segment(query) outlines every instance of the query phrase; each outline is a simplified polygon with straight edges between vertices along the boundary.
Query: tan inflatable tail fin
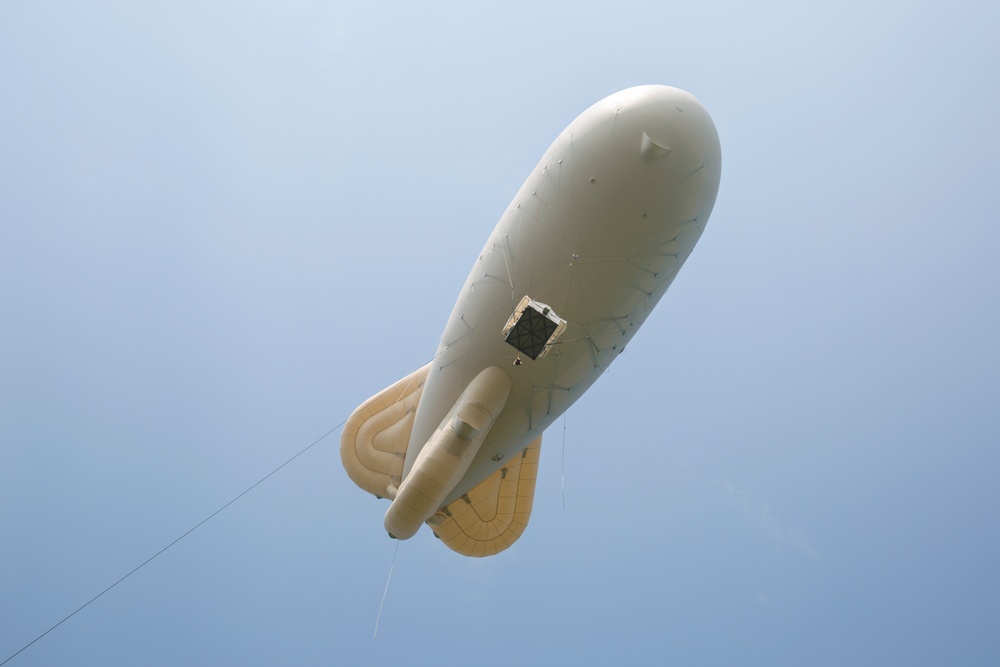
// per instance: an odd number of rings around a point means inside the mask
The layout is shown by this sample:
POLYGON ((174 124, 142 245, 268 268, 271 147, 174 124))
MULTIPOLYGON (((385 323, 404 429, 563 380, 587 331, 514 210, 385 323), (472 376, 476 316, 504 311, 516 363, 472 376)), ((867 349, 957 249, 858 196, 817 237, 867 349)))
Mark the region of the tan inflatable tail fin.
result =
POLYGON ((465 556, 482 557, 494 555, 510 547, 522 534, 527 526, 532 507, 540 453, 541 435, 515 458, 460 498, 440 510, 429 522, 436 536, 451 549, 465 556))
POLYGON ((430 366, 429 364, 398 381, 366 401, 353 412, 344 426, 341 442, 342 463, 348 475, 360 488, 379 497, 391 497, 400 484, 405 453, 407 448, 417 407, 430 366))

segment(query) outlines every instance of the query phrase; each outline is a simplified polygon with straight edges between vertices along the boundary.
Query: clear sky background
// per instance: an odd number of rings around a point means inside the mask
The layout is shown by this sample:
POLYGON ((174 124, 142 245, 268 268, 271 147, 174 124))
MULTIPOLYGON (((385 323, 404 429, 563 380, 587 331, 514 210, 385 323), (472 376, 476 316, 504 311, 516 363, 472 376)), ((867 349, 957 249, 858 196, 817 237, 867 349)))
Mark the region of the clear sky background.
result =
POLYGON ((631 85, 662 82, 694 92, 713 115, 723 146, 723 177, 714 214, 694 254, 625 354, 569 413, 545 437, 532 524, 512 550, 486 560, 460 558, 423 531, 400 546, 376 641, 371 637, 395 545, 381 529, 386 505, 353 486, 340 466, 337 432, 9 663, 13 665, 405 664, 996 665, 1000 659, 1000 356, 999 11, 995 2, 507 2, 481 8, 470 3, 8 1, 0 3, 0 661, 14 652, 347 417, 361 401, 429 360, 472 262, 515 191, 560 130, 594 101, 631 85))

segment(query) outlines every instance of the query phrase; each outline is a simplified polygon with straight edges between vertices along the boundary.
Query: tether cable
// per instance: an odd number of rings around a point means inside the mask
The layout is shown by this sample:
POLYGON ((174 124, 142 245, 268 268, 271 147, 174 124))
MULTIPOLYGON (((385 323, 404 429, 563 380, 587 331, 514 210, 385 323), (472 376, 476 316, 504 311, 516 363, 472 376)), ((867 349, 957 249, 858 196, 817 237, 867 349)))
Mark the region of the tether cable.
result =
POLYGON ((182 540, 258 486, 346 424, 346 420, 317 439, 219 508, 126 574, 27 644, 0 663, 1 667, 46 636, 74 616, 83 610, 182 540))

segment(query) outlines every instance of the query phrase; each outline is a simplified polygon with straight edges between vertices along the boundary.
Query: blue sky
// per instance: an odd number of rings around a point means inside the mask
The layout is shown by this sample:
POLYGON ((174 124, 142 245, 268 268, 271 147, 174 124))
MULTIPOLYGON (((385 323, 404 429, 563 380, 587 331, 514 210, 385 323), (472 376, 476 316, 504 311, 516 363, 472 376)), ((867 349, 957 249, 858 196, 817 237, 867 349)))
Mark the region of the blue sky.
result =
POLYGON ((0 568, 0 660, 7 657, 341 421, 364 399, 427 361, 476 254, 519 185, 560 130, 597 99, 634 84, 663 83, 691 90, 711 112, 722 140, 723 178, 713 218, 690 260, 625 354, 567 415, 564 464, 561 425, 544 439, 534 514, 525 536, 509 551, 487 560, 461 559, 423 532, 400 546, 377 640, 371 636, 395 544, 381 530, 385 506, 354 487, 340 467, 337 434, 328 438, 8 664, 244 664, 728 664, 771 665, 995 664, 1000 648, 1000 491, 994 481, 1000 460, 1000 257, 997 125, 1000 9, 987 2, 550 3, 371 5, 310 2, 47 3, 12 1, 0 5, 0 568))

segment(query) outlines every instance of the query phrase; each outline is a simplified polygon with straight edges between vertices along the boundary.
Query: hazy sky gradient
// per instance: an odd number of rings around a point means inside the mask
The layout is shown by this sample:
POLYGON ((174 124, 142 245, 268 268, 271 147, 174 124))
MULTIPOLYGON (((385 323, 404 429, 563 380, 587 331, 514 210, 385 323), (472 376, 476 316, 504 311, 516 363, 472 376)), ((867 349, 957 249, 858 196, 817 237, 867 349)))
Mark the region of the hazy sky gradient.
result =
POLYGON ((723 176, 715 212, 691 259, 630 347, 567 416, 564 467, 562 421, 545 436, 532 523, 516 546, 491 560, 462 559, 423 531, 401 544, 377 640, 371 635, 395 545, 381 529, 386 506, 353 486, 341 468, 336 433, 8 664, 13 665, 391 664, 988 665, 1000 657, 1000 435, 1000 174, 998 5, 988 2, 691 3, 647 2, 353 4, 314 2, 10 2, 0 4, 0 649, 1 661, 348 416, 361 401, 428 361, 472 262, 515 191, 559 131, 596 100, 632 84, 663 83, 691 90, 713 115, 723 146, 723 176))

